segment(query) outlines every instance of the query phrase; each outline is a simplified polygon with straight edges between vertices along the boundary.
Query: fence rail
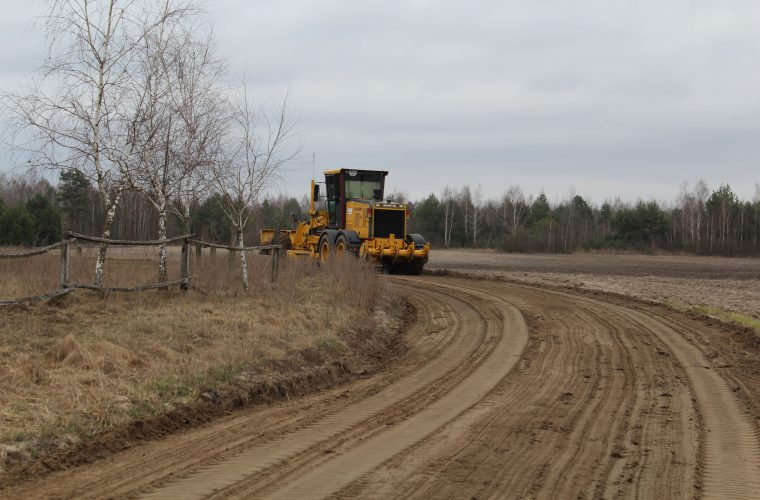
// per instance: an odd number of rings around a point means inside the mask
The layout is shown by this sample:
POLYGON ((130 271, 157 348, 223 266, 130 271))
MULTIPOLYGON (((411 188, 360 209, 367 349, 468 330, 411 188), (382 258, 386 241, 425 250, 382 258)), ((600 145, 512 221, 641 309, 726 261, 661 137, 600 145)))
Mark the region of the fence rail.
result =
POLYGON ((8 300, 0 301, 0 306, 10 306, 26 304, 38 302, 48 301, 71 293, 74 289, 69 288, 65 289, 60 289, 48 294, 21 298, 13 300, 8 300))
POLYGON ((5 259, 12 259, 30 257, 45 254, 53 250, 60 248, 73 242, 73 239, 67 239, 49 246, 37 248, 32 250, 22 252, 12 253, 0 253, 0 260, 5 259))
POLYGON ((190 238, 189 241, 192 244, 199 245, 205 248, 225 249, 231 251, 250 251, 259 250, 280 249, 283 245, 268 245, 249 247, 243 247, 223 245, 215 244, 201 241, 190 238))
POLYGON ((269 268, 271 282, 276 282, 278 278, 279 260, 282 245, 270 245, 246 247, 238 247, 214 244, 195 239, 193 234, 158 240, 137 241, 105 239, 98 237, 69 232, 64 240, 49 246, 34 249, 27 251, 11 253, 0 253, 0 259, 16 259, 42 255, 60 249, 59 287, 54 291, 45 294, 9 300, 0 300, 0 307, 18 305, 51 300, 68 294, 77 289, 86 289, 104 293, 119 292, 128 293, 139 292, 156 289, 166 289, 178 285, 183 292, 188 291, 192 285, 190 273, 190 244, 216 249, 225 249, 232 252, 249 252, 266 250, 270 251, 270 257, 265 269, 269 268), (106 287, 90 284, 69 282, 69 246, 78 241, 83 241, 118 246, 156 246, 182 242, 181 263, 181 278, 177 280, 147 284, 143 284, 132 287, 106 287))

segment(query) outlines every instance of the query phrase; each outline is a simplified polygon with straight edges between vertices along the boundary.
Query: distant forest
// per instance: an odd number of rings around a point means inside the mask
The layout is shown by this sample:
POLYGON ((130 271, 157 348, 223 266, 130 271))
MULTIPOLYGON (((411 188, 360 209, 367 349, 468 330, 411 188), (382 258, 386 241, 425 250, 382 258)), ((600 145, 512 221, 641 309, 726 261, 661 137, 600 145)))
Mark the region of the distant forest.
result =
MULTIPOLYGON (((694 186, 682 185, 680 196, 669 204, 647 199, 635 202, 607 201, 598 205, 576 193, 559 202, 550 202, 543 192, 537 196, 527 195, 518 187, 510 187, 500 199, 484 199, 478 191, 466 186, 460 189, 446 189, 440 195, 432 194, 423 200, 413 201, 398 193, 390 196, 393 200, 409 203, 412 213, 408 231, 422 234, 437 248, 487 248, 510 252, 570 253, 580 250, 632 250, 644 252, 686 252, 704 255, 760 255, 760 186, 756 185, 753 200, 741 200, 727 183, 712 190, 700 180, 694 186)), ((58 186, 39 178, 0 176, 0 244, 37 246, 57 242, 65 231, 98 235, 105 219, 94 186, 76 171, 62 172, 58 186)), ((143 192, 133 191, 124 194, 113 225, 112 238, 140 240, 157 238, 157 211, 143 192)), ((246 241, 257 242, 260 227, 293 228, 296 221, 306 218, 307 200, 280 196, 267 199, 250 207, 252 221, 246 229, 246 241)), ((190 203, 191 231, 206 241, 235 244, 236 236, 215 194, 190 203)), ((173 205, 178 213, 169 219, 167 236, 183 234, 185 226, 182 216, 186 208, 179 201, 173 205)))
POLYGON ((606 201, 598 205, 576 193, 563 200, 552 204, 543 192, 535 197, 526 194, 518 187, 510 187, 499 200, 483 199, 479 192, 466 186, 458 190, 447 188, 440 197, 432 194, 424 200, 414 204, 410 230, 423 234, 438 247, 492 248, 510 252, 568 253, 580 250, 634 250, 649 253, 658 251, 695 253, 701 255, 759 255, 758 235, 760 228, 760 185, 756 185, 753 200, 741 200, 726 183, 711 191, 702 180, 691 187, 683 182, 678 198, 669 203, 641 199, 635 202, 606 201))

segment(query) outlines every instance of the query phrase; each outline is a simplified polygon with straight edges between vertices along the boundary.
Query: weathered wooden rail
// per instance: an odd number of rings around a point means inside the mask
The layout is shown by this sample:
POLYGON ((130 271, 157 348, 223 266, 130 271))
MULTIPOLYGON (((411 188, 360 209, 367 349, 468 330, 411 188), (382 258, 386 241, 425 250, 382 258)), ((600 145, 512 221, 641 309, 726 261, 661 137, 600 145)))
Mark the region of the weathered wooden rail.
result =
POLYGON ((190 274, 190 245, 218 249, 225 249, 231 252, 238 252, 269 251, 270 258, 264 269, 264 273, 269 268, 271 283, 276 282, 278 278, 279 262, 282 245, 271 245, 244 247, 230 246, 214 244, 194 239, 194 235, 190 234, 159 240, 150 240, 140 241, 105 239, 98 237, 69 232, 64 240, 55 244, 26 251, 11 253, 0 253, 0 259, 17 259, 42 255, 60 249, 60 261, 59 284, 58 289, 49 293, 10 300, 0 300, 0 306, 10 306, 51 300, 68 294, 77 289, 84 289, 107 293, 115 292, 128 293, 142 292, 147 290, 162 289, 178 286, 184 293, 192 288, 192 282, 190 274), (71 244, 81 241, 116 246, 151 246, 166 245, 182 241, 181 260, 181 279, 158 283, 142 284, 131 287, 107 287, 83 283, 70 283, 69 278, 69 248, 71 244))

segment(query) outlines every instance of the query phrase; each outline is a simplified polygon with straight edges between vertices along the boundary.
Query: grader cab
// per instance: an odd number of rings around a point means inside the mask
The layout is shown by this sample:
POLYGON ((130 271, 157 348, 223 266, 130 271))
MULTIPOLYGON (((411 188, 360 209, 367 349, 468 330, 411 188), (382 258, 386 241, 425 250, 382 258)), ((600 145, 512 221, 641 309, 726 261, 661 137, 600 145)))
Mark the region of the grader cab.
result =
POLYGON ((262 230, 261 239, 262 244, 282 244, 287 251, 288 257, 310 257, 325 263, 340 255, 351 254, 381 266, 387 273, 420 274, 429 257, 430 246, 420 234, 407 234, 408 208, 406 204, 384 201, 385 179, 387 171, 339 169, 325 171, 325 195, 321 195, 320 185, 312 180, 309 222, 300 222, 295 230, 284 230, 277 234, 271 229, 262 230))

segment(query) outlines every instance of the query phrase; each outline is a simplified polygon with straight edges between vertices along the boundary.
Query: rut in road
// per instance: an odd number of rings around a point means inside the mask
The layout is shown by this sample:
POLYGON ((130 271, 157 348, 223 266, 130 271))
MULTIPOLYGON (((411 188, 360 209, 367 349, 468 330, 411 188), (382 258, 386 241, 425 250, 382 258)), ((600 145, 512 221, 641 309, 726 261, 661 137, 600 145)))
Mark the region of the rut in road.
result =
POLYGON ((325 393, 269 407, 245 411, 212 424, 127 451, 100 462, 59 473, 9 492, 13 496, 101 497, 106 496, 294 498, 298 497, 439 498, 461 497, 584 498, 756 498, 760 489, 760 453, 755 428, 726 382, 710 366, 694 336, 671 318, 573 294, 504 283, 424 277, 393 280, 394 286, 413 301, 420 315, 417 324, 407 333, 408 352, 386 372, 325 393))
POLYGON ((465 288, 473 287, 516 305, 527 317, 531 333, 529 345, 518 367, 485 399, 457 421, 450 423, 434 438, 391 461, 340 493, 340 497, 394 497, 441 498, 471 495, 482 499, 492 496, 561 498, 631 496, 681 498, 693 497, 698 435, 694 410, 682 368, 669 357, 657 337, 634 328, 627 319, 581 299, 557 297, 545 291, 494 284, 447 280, 448 284, 465 288))

